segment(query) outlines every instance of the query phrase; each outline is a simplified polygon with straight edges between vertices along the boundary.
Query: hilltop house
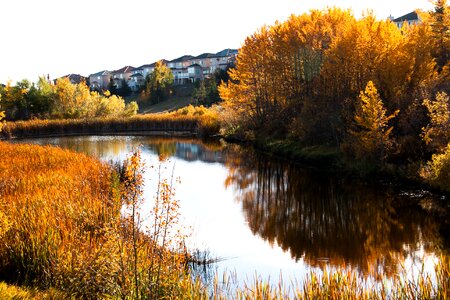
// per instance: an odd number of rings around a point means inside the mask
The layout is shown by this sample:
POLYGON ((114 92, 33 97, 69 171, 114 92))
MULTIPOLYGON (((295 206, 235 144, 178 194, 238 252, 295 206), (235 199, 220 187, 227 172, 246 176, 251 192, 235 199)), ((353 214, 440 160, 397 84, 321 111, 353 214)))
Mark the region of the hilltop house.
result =
POLYGON ((131 82, 131 76, 133 75, 133 71, 135 68, 130 66, 126 66, 118 70, 111 72, 111 74, 114 86, 117 88, 121 88, 122 86, 122 82, 124 79, 127 84, 130 80, 131 82))
POLYGON ((108 87, 111 77, 111 73, 106 70, 93 74, 92 73, 89 77, 90 89, 99 91, 108 89, 108 87))
MULTIPOLYGON (((148 75, 154 71, 156 64, 156 62, 153 62, 155 63, 143 65, 139 67, 139 69, 143 69, 142 74, 144 78, 145 79, 148 75)), ((166 65, 168 64, 168 61, 164 59, 160 60, 166 65)))
POLYGON ((68 78, 71 83, 74 84, 78 84, 82 82, 86 82, 88 78, 85 77, 78 74, 70 74, 66 75, 54 80, 55 85, 58 79, 67 78, 68 78))
POLYGON ((413 11, 405 15, 394 19, 392 17, 392 22, 394 22, 398 28, 401 28, 403 26, 404 22, 407 22, 409 26, 419 24, 421 21, 419 14, 417 12, 413 11))

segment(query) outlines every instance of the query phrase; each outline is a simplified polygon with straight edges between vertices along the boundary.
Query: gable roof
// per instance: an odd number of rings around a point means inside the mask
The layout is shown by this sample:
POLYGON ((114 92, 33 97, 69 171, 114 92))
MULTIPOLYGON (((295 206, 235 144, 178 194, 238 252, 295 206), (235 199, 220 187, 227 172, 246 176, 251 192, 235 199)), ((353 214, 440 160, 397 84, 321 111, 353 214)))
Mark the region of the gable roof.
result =
POLYGON ((204 53, 200 55, 193 58, 194 59, 201 59, 214 57, 214 54, 210 53, 204 53))
POLYGON ((238 54, 238 50, 237 49, 233 49, 227 48, 229 49, 225 49, 216 53, 216 57, 217 56, 221 57, 228 56, 235 54, 238 54))
MULTIPOLYGON (((146 64, 139 67, 140 69, 147 68, 153 68, 155 67, 157 62, 155 62, 151 64, 146 64)), ((162 60, 158 60, 163 62, 163 64, 167 64, 169 62, 165 59, 160 59, 162 60)))
POLYGON ((170 63, 181 62, 194 58, 192 55, 186 55, 182 56, 173 60, 169 61, 170 63))
POLYGON ((126 66, 118 70, 116 70, 110 73, 113 74, 120 74, 132 72, 135 68, 131 66, 126 66))
POLYGON ((393 22, 397 22, 412 21, 419 20, 418 14, 414 11, 393 20, 393 22))
POLYGON ((109 75, 110 73, 109 71, 105 70, 103 71, 102 71, 89 75, 90 76, 98 76, 109 75))

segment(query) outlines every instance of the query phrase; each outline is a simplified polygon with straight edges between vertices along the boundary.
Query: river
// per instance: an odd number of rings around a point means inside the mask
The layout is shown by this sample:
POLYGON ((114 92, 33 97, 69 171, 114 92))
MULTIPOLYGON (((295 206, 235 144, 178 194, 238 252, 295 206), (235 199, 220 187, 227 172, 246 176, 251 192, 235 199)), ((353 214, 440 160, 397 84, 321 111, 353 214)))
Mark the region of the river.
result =
MULTIPOLYGON (((440 223, 433 217, 425 213, 416 205, 407 205, 413 197, 413 203, 430 201, 435 196, 426 191, 402 189, 387 183, 368 183, 277 160, 243 147, 216 142, 206 143, 193 139, 128 136, 87 136, 79 137, 42 138, 16 141, 22 143, 50 144, 89 154, 106 161, 121 161, 134 149, 140 147, 146 167, 144 199, 153 199, 158 175, 155 171, 163 158, 163 176, 179 178, 180 182, 176 184, 176 198, 180 200, 180 223, 192 233, 187 242, 189 248, 209 252, 208 256, 222 259, 215 266, 215 271, 232 273, 236 282, 251 281, 256 274, 263 279, 278 282, 280 274, 289 282, 293 280, 301 281, 312 269, 319 272, 324 269, 347 268, 374 279, 391 277, 403 270, 412 278, 421 268, 430 271, 440 255, 448 255, 449 241, 441 232, 440 223)), ((147 212, 151 207, 151 201, 146 201, 141 209, 147 212)))

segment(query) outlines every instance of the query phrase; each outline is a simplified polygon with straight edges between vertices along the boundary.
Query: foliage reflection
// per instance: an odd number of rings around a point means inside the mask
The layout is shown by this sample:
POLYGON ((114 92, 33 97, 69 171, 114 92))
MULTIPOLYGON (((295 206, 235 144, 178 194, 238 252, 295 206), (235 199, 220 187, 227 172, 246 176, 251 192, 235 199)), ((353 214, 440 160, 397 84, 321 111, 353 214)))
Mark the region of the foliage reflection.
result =
POLYGON ((273 244, 278 244, 284 251, 288 251, 295 260, 304 259, 310 266, 322 266, 327 265, 335 267, 350 266, 365 274, 389 276, 395 274, 399 265, 408 255, 412 255, 422 247, 426 252, 438 249, 442 243, 439 233, 439 225, 431 216, 426 216, 416 208, 398 209, 398 204, 404 200, 392 187, 363 183, 322 173, 314 170, 276 161, 256 154, 251 151, 235 147, 228 156, 227 166, 230 171, 225 183, 226 187, 233 187, 236 194, 236 200, 242 203, 242 207, 252 232, 273 244))

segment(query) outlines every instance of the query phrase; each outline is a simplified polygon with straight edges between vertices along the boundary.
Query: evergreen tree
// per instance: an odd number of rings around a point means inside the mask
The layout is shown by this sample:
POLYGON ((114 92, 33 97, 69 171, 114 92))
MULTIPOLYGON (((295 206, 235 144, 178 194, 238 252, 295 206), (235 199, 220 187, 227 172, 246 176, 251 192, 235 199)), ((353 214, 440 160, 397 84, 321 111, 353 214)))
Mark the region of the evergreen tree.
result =
POLYGON ((430 25, 432 29, 432 35, 435 42, 435 49, 434 54, 437 64, 439 71, 449 62, 450 58, 450 8, 447 3, 447 0, 434 0, 433 2, 435 6, 434 11, 430 11, 430 25))
POLYGON ((132 92, 132 91, 127 82, 125 79, 122 79, 121 82, 121 87, 118 89, 117 94, 118 95, 122 97, 124 97, 129 96, 132 92))
POLYGON ((115 85, 113 78, 111 77, 108 85, 108 89, 110 93, 110 94, 115 95, 116 95, 118 90, 116 86, 115 85))

